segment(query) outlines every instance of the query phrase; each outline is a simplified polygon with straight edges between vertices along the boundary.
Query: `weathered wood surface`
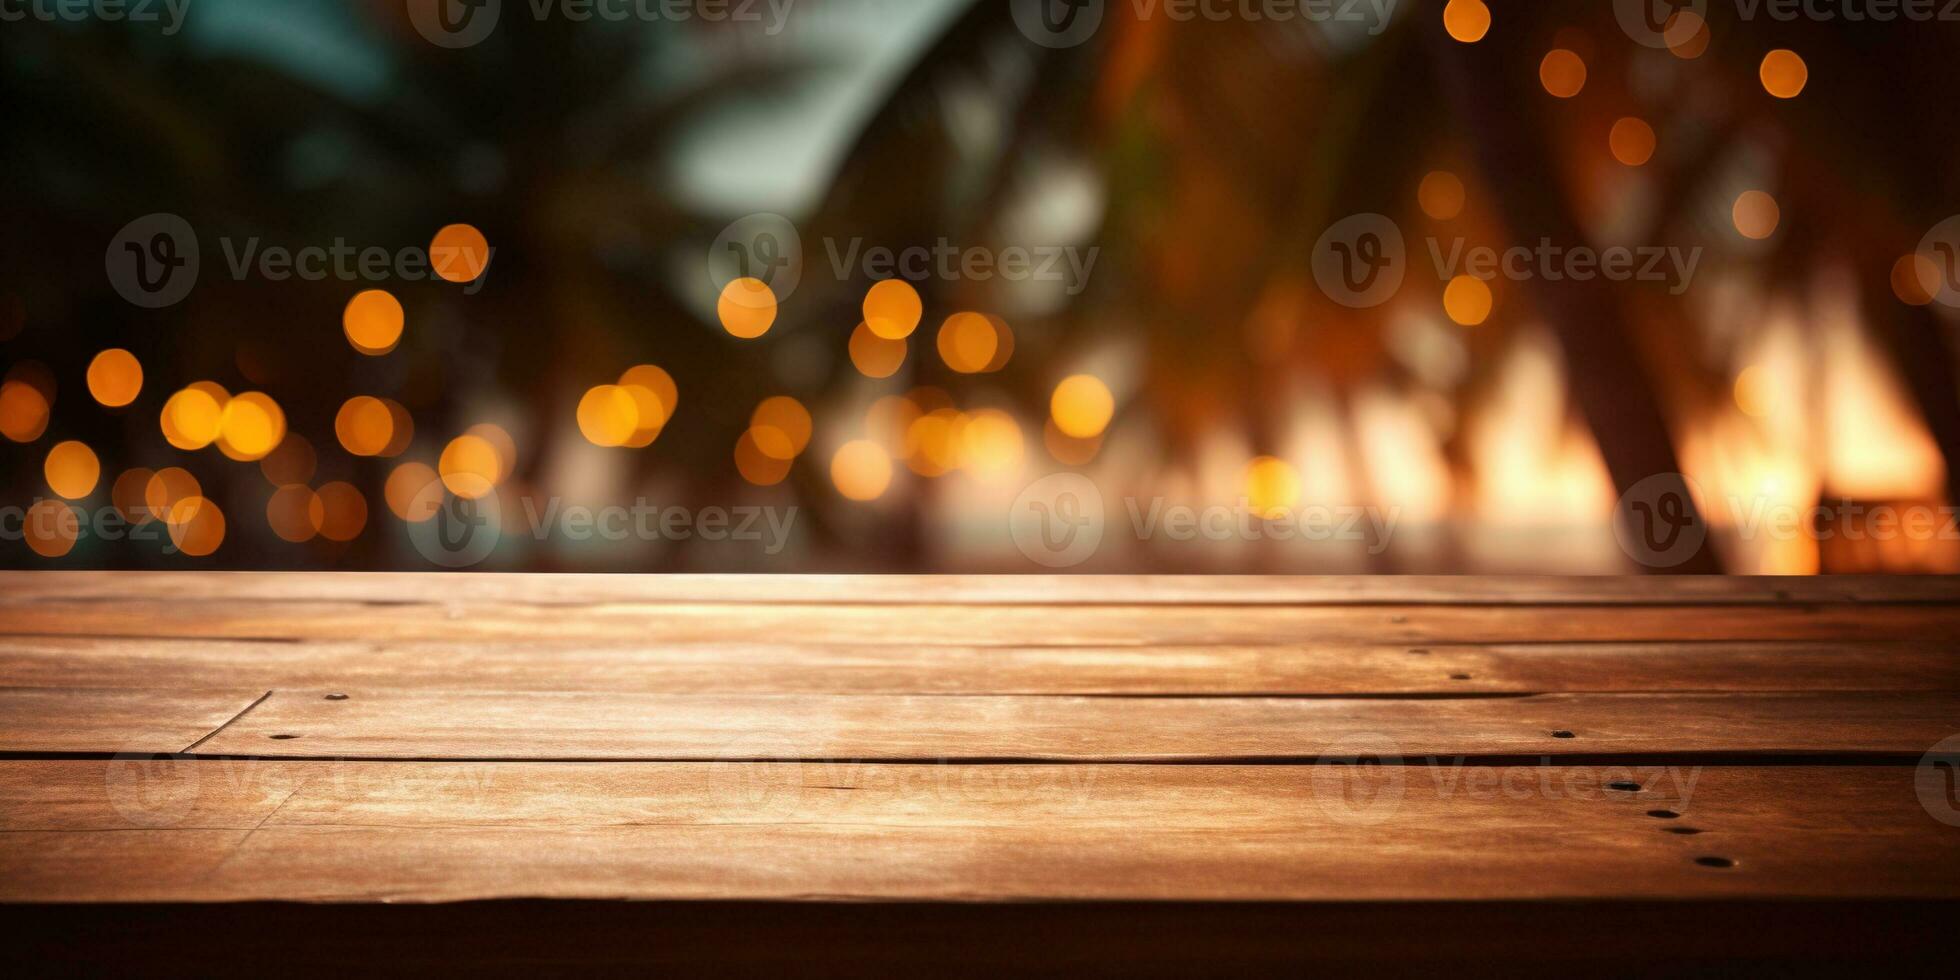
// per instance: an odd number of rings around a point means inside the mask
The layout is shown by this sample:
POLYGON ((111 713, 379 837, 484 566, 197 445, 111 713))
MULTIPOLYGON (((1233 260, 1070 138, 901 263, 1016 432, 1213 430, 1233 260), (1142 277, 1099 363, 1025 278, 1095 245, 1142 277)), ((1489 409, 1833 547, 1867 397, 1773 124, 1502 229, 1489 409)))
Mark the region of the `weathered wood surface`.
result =
MULTIPOLYGON (((1568 901, 1685 904, 1639 908, 1648 943, 1734 903, 1815 899, 1862 923, 1889 903, 1960 899, 1960 829, 1953 768, 1921 756, 1960 730, 1960 580, 944 578, 398 576, 0 573, 0 901, 33 903, 418 902, 500 899, 937 903, 1265 901, 1332 908, 1508 907, 1568 901)), ((1420 935, 1417 918, 1370 935, 1420 935)))
POLYGON ((1960 658, 1952 643, 1907 641, 1359 645, 1343 644, 1025 647, 857 644, 817 642, 738 643, 568 642, 547 637, 526 641, 312 642, 0 635, 0 686, 201 687, 220 681, 265 689, 338 687, 438 692, 501 691, 574 691, 632 693, 1333 695, 1697 691, 1960 691, 1960 658))
POLYGON ((1597 766, 904 766, 816 763, 745 764, 295 763, 232 760, 0 762, 0 899, 195 901, 442 901, 500 897, 1016 901, 1033 899, 1316 900, 1952 896, 1960 834, 1932 832, 1915 801, 1910 767, 1597 766))
POLYGON ((1103 761, 1310 760, 1357 755, 1446 756, 1630 753, 1921 754, 1960 722, 1960 695, 1919 693, 1546 695, 1517 698, 1418 699, 779 695, 648 695, 506 692, 462 694, 281 690, 207 740, 198 750, 205 754, 418 759, 919 759, 1103 761))
POLYGON ((464 598, 490 602, 575 605, 616 602, 747 603, 1108 605, 1123 604, 1371 605, 1375 604, 1506 605, 1641 605, 1960 601, 1960 577, 1919 576, 1753 577, 1360 576, 776 575, 690 575, 327 573, 40 572, 0 571, 0 603, 66 599, 108 601, 136 598, 233 602, 316 600, 390 603, 464 598))
POLYGON ((394 602, 268 600, 261 602, 194 601, 130 597, 111 601, 46 599, 9 605, 0 621, 0 634, 265 640, 526 642, 539 639, 668 643, 768 643, 818 637, 837 644, 931 645, 956 640, 978 646, 1030 646, 1339 643, 1475 643, 1775 640, 1848 641, 1875 640, 1960 641, 1960 605, 1835 603, 1814 605, 1453 606, 1441 605, 1328 606, 939 604, 709 603, 592 603, 576 607, 476 600, 445 584, 416 599, 405 593, 394 602))

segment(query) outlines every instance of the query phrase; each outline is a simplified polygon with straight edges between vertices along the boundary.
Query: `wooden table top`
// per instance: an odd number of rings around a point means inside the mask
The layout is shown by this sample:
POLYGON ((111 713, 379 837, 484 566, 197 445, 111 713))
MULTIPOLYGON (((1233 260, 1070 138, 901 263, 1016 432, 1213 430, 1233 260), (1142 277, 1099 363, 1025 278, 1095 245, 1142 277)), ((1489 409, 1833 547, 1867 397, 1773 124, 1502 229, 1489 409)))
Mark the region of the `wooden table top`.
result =
POLYGON ((1953 763, 1928 752, 1960 752, 1960 579, 1834 579, 683 577, 28 572, 0 574, 0 900, 53 909, 69 903, 439 903, 492 900, 766 903, 1278 903, 1261 909, 1453 902, 1550 911, 1576 903, 1946 903, 1960 898, 1960 796, 1953 763))

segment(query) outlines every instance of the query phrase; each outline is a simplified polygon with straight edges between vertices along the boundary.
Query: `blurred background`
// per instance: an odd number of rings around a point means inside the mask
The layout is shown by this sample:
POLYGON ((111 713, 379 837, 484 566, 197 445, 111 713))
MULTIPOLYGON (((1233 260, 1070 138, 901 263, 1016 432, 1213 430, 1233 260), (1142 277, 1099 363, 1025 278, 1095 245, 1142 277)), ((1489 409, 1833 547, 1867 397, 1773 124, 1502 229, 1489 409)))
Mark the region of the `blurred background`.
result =
POLYGON ((10 111, 0 210, 0 562, 8 567, 675 571, 1932 572, 1960 568, 1951 514, 1960 431, 1954 340, 1960 25, 1935 20, 1776 19, 1756 4, 1467 0, 1308 4, 917 0, 601 0, 597 7, 542 0, 154 0, 155 21, 27 11, 0 24, 0 79, 10 111), (1616 248, 1633 257, 1618 276, 1560 274, 1610 261, 1616 248), (500 532, 458 550, 454 535, 486 523, 500 532))

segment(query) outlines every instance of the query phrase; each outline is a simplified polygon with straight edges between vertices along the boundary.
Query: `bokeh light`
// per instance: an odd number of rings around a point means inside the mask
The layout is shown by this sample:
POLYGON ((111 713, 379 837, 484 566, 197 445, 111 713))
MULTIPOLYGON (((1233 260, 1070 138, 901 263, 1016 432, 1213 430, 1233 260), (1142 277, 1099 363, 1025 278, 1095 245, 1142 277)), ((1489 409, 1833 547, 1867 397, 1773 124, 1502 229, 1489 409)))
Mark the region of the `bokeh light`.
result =
POLYGON ((193 557, 205 557, 215 553, 223 543, 226 533, 226 520, 218 504, 200 496, 194 496, 177 501, 168 511, 167 523, 169 536, 173 544, 181 553, 193 557))
POLYGON ((1768 369, 1760 365, 1752 365, 1739 372, 1735 381, 1733 393, 1737 407, 1745 414, 1754 418, 1767 418, 1772 414, 1776 403, 1774 380, 1768 369))
POLYGON ((288 431, 277 447, 260 461, 261 471, 268 483, 276 487, 291 484, 301 484, 310 482, 317 468, 317 454, 310 440, 299 433, 288 431))
POLYGON ((1252 461, 1247 467, 1244 478, 1248 507, 1257 515, 1266 519, 1276 519, 1283 516, 1299 503, 1303 484, 1298 472, 1288 463, 1270 456, 1263 456, 1252 461))
POLYGON ((118 408, 127 406, 139 396, 143 381, 143 372, 140 364, 132 353, 119 347, 100 352, 90 363, 86 373, 87 384, 92 396, 105 407, 118 408))
POLYGON ((350 344, 360 353, 371 356, 384 355, 393 351, 401 339, 405 324, 405 312, 399 300, 385 289, 371 289, 356 294, 348 303, 343 312, 343 330, 350 344))
POLYGON ((261 392, 245 392, 229 400, 221 412, 217 446, 226 457, 239 461, 260 461, 272 452, 286 436, 287 424, 283 410, 273 399, 261 392))
POLYGON ((1451 38, 1464 43, 1474 43, 1483 39, 1491 27, 1491 12, 1482 0, 1449 0, 1442 13, 1444 26, 1451 38))
POLYGON ((1418 203, 1424 213, 1432 219, 1443 221, 1451 220, 1460 215, 1465 206, 1467 195, 1463 182, 1455 173, 1445 170, 1436 170, 1425 175, 1418 187, 1418 203))
POLYGON ((353 397, 344 402, 335 419, 335 434, 342 447, 352 455, 360 457, 373 457, 382 455, 394 441, 395 417, 388 404, 379 398, 363 395, 353 397))
POLYGON ((429 247, 429 256, 433 270, 440 278, 453 283, 470 283, 481 277, 490 262, 491 252, 487 239, 480 230, 469 224, 458 223, 445 226, 437 231, 429 247))
POLYGON ((993 322, 984 315, 969 312, 954 314, 943 323, 937 337, 938 352, 946 365, 958 373, 975 374, 987 371, 994 361, 999 348, 999 341, 993 322))
POLYGON ((221 402, 207 386, 192 386, 178 391, 167 400, 160 414, 160 428, 167 442, 175 448, 190 451, 202 450, 217 439, 221 431, 223 403, 229 401, 228 396, 221 402))
POLYGON ((792 460, 804 451, 812 435, 813 423, 808 410, 796 399, 784 395, 763 400, 752 414, 749 431, 757 449, 770 458, 778 460, 792 460))
POLYGON ((719 297, 717 311, 722 326, 730 335, 742 339, 754 339, 766 334, 777 318, 778 304, 772 289, 760 279, 745 277, 733 280, 724 287, 719 297))
POLYGON ((863 321, 872 333, 887 340, 903 340, 916 330, 923 315, 922 301, 914 288, 902 279, 887 279, 876 283, 868 290, 862 305, 863 321))
POLYGON ((438 462, 438 470, 444 484, 455 496, 466 499, 478 499, 488 494, 502 480, 503 468, 497 450, 490 441, 480 435, 467 433, 449 441, 438 462))
POLYGON ((1636 117, 1623 117, 1615 122, 1609 134, 1609 147, 1615 159, 1626 166, 1639 167, 1649 162, 1655 153, 1657 142, 1656 134, 1648 123, 1636 117))
POLYGON ((1760 63, 1759 76, 1765 91, 1778 99, 1795 99, 1807 85, 1809 75, 1807 64, 1796 52, 1788 49, 1777 49, 1769 52, 1760 63))
POLYGON ((17 443, 28 443, 39 439, 47 427, 51 413, 49 401, 38 388, 25 382, 10 379, 0 384, 0 434, 17 443))
POLYGON ((349 542, 358 537, 367 524, 368 508, 365 497, 352 484, 337 481, 322 485, 315 493, 309 509, 310 517, 321 537, 337 542, 349 542))
POLYGON ((869 440, 854 440, 841 446, 832 459, 831 470, 832 479, 839 493, 848 499, 861 502, 876 500, 884 494, 891 483, 892 467, 890 456, 882 447, 869 440))
POLYGON ((582 397, 576 409, 577 424, 582 435, 592 444, 603 447, 623 447, 634 437, 639 428, 639 411, 633 395, 620 386, 608 384, 592 387, 582 397))
POLYGON ((411 461, 396 466, 390 473, 384 485, 384 500, 390 512, 403 521, 417 523, 433 519, 437 510, 432 507, 412 507, 418 498, 427 491, 431 484, 438 482, 440 478, 435 469, 421 462, 411 461))
POLYGON ((1454 323, 1468 327, 1481 325, 1489 318, 1493 307, 1493 296, 1489 286, 1481 280, 1469 275, 1458 275, 1450 280, 1445 289, 1443 299, 1445 312, 1454 323))
POLYGON ((891 377, 901 368, 907 355, 907 342, 902 339, 891 339, 879 336, 864 323, 860 323, 849 338, 848 350, 852 363, 860 373, 869 378, 880 379, 891 377))
POLYGON ((44 461, 44 475, 50 490, 59 496, 71 500, 80 500, 89 496, 94 490, 100 478, 100 463, 94 451, 82 442, 72 440, 59 443, 50 450, 44 461))
POLYGON ((144 500, 149 512, 158 518, 168 522, 178 516, 178 505, 187 500, 202 500, 202 486, 193 474, 180 467, 168 467, 153 473, 145 487, 144 500))
POLYGON ((111 485, 111 502, 123 519, 132 524, 146 524, 156 519, 145 498, 148 485, 155 474, 152 470, 142 467, 135 467, 121 473, 111 485))
POLYGON ((289 484, 276 489, 267 503, 267 522, 276 536, 289 543, 302 543, 314 539, 320 529, 315 519, 315 509, 318 504, 316 493, 303 484, 289 484))
POLYGON ((1772 196, 1762 190, 1748 190, 1737 197, 1732 210, 1732 217, 1735 229, 1745 238, 1756 240, 1767 239, 1775 233, 1780 222, 1780 207, 1772 196))
POLYGON ((1539 71, 1541 83, 1547 92, 1557 98, 1568 99, 1577 96, 1583 89, 1587 80, 1588 70, 1585 62, 1576 52, 1563 48, 1557 48, 1547 53, 1541 62, 1539 71))
POLYGON ((1103 381, 1091 375, 1079 374, 1067 378, 1058 385, 1051 396, 1050 404, 1052 418, 1057 428, 1070 437, 1084 439, 1099 436, 1107 427, 1113 418, 1115 403, 1111 391, 1103 381))
POLYGON ((79 538, 80 520, 75 508, 61 501, 43 498, 30 505, 23 518, 23 535, 30 549, 44 558, 58 558, 69 554, 79 538))
POLYGON ((773 486, 783 481, 789 473, 792 465, 791 459, 772 456, 759 446, 755 437, 755 430, 744 431, 737 441, 734 451, 734 459, 737 470, 744 480, 756 486, 773 486))

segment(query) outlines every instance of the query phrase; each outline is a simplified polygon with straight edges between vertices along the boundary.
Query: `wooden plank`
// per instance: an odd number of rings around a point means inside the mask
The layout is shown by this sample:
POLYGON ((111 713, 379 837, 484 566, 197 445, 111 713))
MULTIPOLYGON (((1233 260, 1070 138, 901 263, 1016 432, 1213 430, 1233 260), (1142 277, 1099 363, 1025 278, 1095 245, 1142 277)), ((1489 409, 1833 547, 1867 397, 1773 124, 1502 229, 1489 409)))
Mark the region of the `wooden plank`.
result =
POLYGON ((776 575, 684 575, 360 573, 92 572, 0 572, 0 604, 63 600, 118 601, 134 597, 177 600, 399 602, 409 598, 427 601, 465 592, 485 602, 582 605, 598 602, 904 604, 1242 604, 1246 605, 1495 604, 1730 604, 1960 601, 1960 576, 1717 577, 1713 576, 1362 576, 776 575))
POLYGON ((263 782, 292 787, 269 814, 254 793, 224 795, 236 812, 204 822, 254 831, 133 826, 122 834, 101 829, 122 818, 102 792, 111 781, 105 762, 0 762, 8 814, 94 798, 103 812, 87 832, 12 828, 0 837, 0 900, 341 901, 421 902, 520 897, 568 898, 997 901, 1055 900, 1326 901, 1960 897, 1960 836, 1929 820, 1915 793, 1912 767, 887 766, 847 764, 510 764, 279 763, 187 760, 196 787, 263 782), (1630 793, 1607 788, 1625 778, 1642 787, 1630 793), (1727 858, 1731 868, 1697 864, 1702 857, 1727 858))
POLYGON ((691 760, 797 758, 1125 761, 1302 760, 1359 755, 1444 756, 1538 756, 1605 753, 1920 754, 1953 732, 1960 696, 1949 694, 1799 694, 1545 695, 1517 698, 1442 699, 1120 698, 982 696, 675 695, 280 690, 200 746, 201 754, 245 756, 428 759, 638 759, 691 760))
POLYGON ((241 688, 201 690, 152 690, 0 687, 0 752, 163 753, 181 751, 230 721, 268 692, 241 688))
POLYGON ((481 643, 423 642, 377 644, 75 637, 0 637, 0 686, 195 688, 216 677, 259 689, 336 687, 431 691, 540 691, 650 693, 1073 694, 1444 694, 1677 691, 1960 691, 1960 654, 1947 642, 1782 642, 1381 646, 1335 645, 1092 647, 1018 647, 851 645, 816 643, 567 643, 544 637, 528 642, 481 643))
POLYGON ((66 635, 399 642, 434 640, 483 642, 537 640, 772 643, 811 639, 847 644, 928 645, 954 640, 981 646, 1028 646, 1355 643, 1470 643, 1771 640, 1960 640, 1960 605, 1914 605, 1538 607, 1452 606, 1092 606, 599 604, 577 609, 464 600, 393 605, 339 602, 199 603, 133 598, 117 602, 46 601, 12 607, 0 625, 0 635, 66 635))

